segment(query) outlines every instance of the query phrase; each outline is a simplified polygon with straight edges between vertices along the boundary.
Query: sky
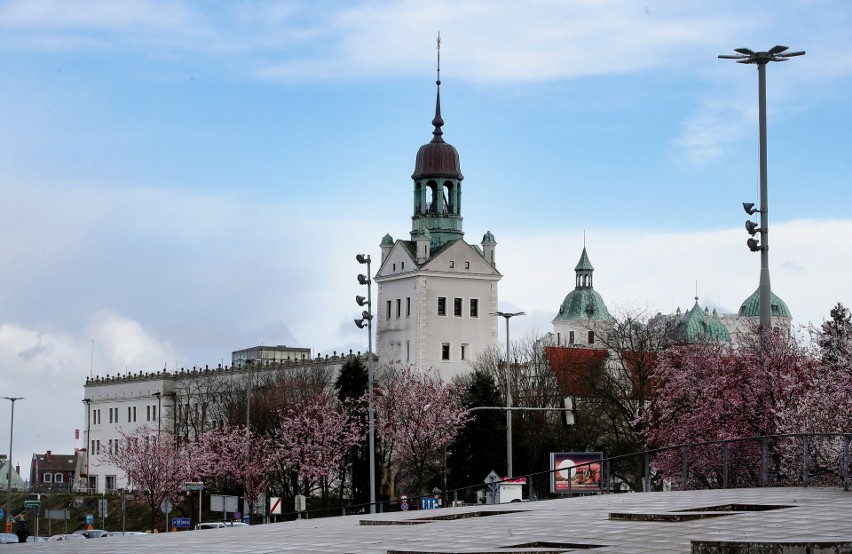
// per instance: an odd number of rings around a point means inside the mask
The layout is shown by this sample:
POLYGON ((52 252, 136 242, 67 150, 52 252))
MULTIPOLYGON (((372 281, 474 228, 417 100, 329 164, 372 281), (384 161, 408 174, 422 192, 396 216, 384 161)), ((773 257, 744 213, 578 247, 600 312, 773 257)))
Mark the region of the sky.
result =
MULTIPOLYGON (((786 301, 797 324, 820 323, 836 302, 852 303, 848 276, 852 273, 852 4, 845 0, 717 2, 588 0, 515 2, 495 0, 323 1, 0 0, 0 396, 25 397, 15 405, 13 462, 27 466, 34 452, 73 453, 75 428, 84 428, 83 386, 88 376, 230 363, 231 351, 260 344, 308 347, 321 354, 366 350, 366 333, 355 326, 359 252, 378 260, 383 234, 404 239, 410 229, 415 153, 431 136, 435 102, 436 36, 441 35, 441 95, 444 139, 458 149, 465 178, 462 209, 467 242, 478 244, 487 230, 496 237, 500 309, 528 313, 512 320, 512 339, 548 332, 563 297, 574 288, 574 267, 585 243, 595 271, 595 287, 614 314, 670 312, 699 304, 731 313, 758 287, 759 256, 747 250, 742 201, 759 203, 758 88, 756 67, 716 58, 741 46, 764 51, 779 43, 808 54, 767 67, 770 260, 773 291, 786 301)), ((0 404, 0 451, 7 452, 10 409, 0 404)))

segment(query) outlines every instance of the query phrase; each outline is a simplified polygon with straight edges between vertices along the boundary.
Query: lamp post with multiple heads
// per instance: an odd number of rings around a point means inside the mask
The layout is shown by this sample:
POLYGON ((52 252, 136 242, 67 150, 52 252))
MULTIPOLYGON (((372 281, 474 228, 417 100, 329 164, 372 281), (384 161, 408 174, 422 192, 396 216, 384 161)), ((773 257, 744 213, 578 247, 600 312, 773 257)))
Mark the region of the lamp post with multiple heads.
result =
POLYGON ((372 342, 372 323, 371 280, 371 260, 370 255, 358 254, 355 259, 361 264, 367 264, 367 275, 359 274, 357 278, 359 284, 367 286, 367 297, 356 296, 356 301, 359 306, 366 306, 366 310, 362 311, 362 317, 354 320, 356 326, 362 329, 366 326, 368 333, 368 350, 367 354, 368 382, 368 430, 370 501, 370 513, 374 514, 376 509, 375 442, 375 433, 373 399, 373 365, 372 342))
POLYGON ((10 432, 9 455, 7 462, 7 490, 5 509, 7 516, 6 532, 12 532, 9 530, 13 518, 10 509, 11 485, 11 475, 13 470, 12 463, 13 442, 14 420, 14 409, 16 401, 24 398, 22 397, 11 397, 5 396, 1 398, 11 401, 11 407, 10 432))
POLYGON ((719 55, 719 59, 733 59, 739 63, 756 65, 758 70, 759 90, 759 138, 760 176, 760 210, 755 209, 753 203, 742 203, 745 210, 750 216, 758 210, 760 214, 760 228, 750 221, 746 222, 746 230, 753 237, 755 233, 760 232, 760 243, 752 237, 746 241, 750 250, 761 253, 761 268, 759 286, 759 316, 762 341, 765 347, 771 328, 771 291, 768 258, 769 247, 768 234, 767 150, 766 113, 766 81, 765 68, 768 63, 785 61, 792 57, 804 55, 806 51, 786 52, 789 47, 777 45, 764 52, 756 52, 746 48, 735 48, 736 55, 719 55))
POLYGON ((490 314, 506 318, 506 399, 507 453, 507 477, 513 477, 512 435, 512 404, 511 391, 510 370, 511 366, 510 359, 510 345, 509 322, 512 317, 525 315, 525 312, 517 312, 513 313, 497 311, 490 314))

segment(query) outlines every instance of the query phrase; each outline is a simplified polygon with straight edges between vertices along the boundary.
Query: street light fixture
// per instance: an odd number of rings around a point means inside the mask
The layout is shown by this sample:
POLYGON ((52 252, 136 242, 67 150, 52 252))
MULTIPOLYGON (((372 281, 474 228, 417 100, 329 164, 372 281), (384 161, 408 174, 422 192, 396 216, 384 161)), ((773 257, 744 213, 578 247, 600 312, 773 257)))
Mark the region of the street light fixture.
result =
POLYGON ((371 259, 369 255, 357 254, 355 259, 361 264, 367 264, 367 275, 359 274, 357 278, 359 284, 367 286, 367 297, 356 296, 356 301, 359 306, 366 306, 367 310, 362 311, 362 318, 353 320, 357 327, 363 329, 366 325, 368 332, 368 350, 367 354, 368 382, 368 414, 369 460, 370 502, 370 514, 376 513, 376 487, 375 464, 375 431, 373 401, 373 365, 372 342, 372 328, 371 275, 371 259))
POLYGON ((13 442, 14 420, 14 413, 15 401, 23 399, 23 397, 11 397, 5 396, 1 398, 11 401, 10 437, 9 456, 7 463, 7 491, 5 509, 7 517, 6 532, 11 532, 11 527, 13 518, 10 509, 11 485, 11 474, 13 470, 12 462, 13 442))
MULTIPOLYGON (((765 66, 770 62, 781 62, 793 57, 804 55, 806 51, 787 52, 789 47, 778 45, 764 52, 756 52, 746 48, 735 48, 736 55, 718 55, 719 59, 733 59, 739 63, 756 65, 758 70, 759 84, 760 190, 760 228, 756 230, 761 234, 760 245, 754 237, 747 240, 747 245, 751 251, 759 251, 761 255, 761 268, 759 290, 759 313, 762 342, 766 348, 771 326, 771 290, 768 259, 769 246, 768 235, 767 149, 766 116, 766 85, 765 66)), ((742 203, 745 210, 750 216, 756 211, 753 203, 742 203)))
POLYGON ((510 346, 509 321, 512 317, 526 315, 525 312, 517 312, 513 313, 497 311, 489 314, 504 317, 506 321, 506 415, 507 437, 507 478, 513 478, 512 433, 512 410, 510 409, 512 405, 510 377, 510 346))

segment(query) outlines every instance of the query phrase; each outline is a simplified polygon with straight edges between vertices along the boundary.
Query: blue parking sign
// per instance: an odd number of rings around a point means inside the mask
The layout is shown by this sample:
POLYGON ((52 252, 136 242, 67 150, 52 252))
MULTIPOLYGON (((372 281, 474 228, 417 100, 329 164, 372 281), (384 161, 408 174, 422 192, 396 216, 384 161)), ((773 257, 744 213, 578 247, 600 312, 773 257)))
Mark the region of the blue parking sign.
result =
POLYGON ((94 514, 90 513, 87 513, 86 516, 86 524, 89 525, 93 525, 94 523, 94 514))

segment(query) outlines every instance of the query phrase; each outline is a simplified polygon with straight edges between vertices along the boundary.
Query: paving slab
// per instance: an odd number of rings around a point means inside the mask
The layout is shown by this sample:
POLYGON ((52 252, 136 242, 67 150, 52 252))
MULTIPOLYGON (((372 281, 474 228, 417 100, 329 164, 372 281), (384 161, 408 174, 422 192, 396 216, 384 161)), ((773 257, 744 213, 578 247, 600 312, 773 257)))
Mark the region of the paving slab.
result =
POLYGON ((693 540, 730 545, 731 541, 762 543, 776 541, 799 544, 803 542, 852 542, 852 493, 834 488, 766 488, 603 495, 489 506, 475 506, 303 520, 248 527, 179 532, 123 538, 87 539, 84 545, 79 542, 38 543, 27 545, 31 552, 77 552, 108 553, 163 553, 172 554, 214 552, 263 554, 281 552, 386 554, 391 553, 492 554, 576 552, 634 554, 691 553, 693 540), (692 519, 673 517, 679 514, 706 512, 711 507, 718 517, 692 519), (609 514, 631 515, 631 518, 612 519, 609 514), (423 519, 440 516, 458 516, 454 519, 423 519), (505 512, 485 517, 487 512, 505 512), (761 510, 757 507, 777 507, 761 510))

